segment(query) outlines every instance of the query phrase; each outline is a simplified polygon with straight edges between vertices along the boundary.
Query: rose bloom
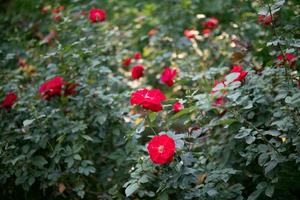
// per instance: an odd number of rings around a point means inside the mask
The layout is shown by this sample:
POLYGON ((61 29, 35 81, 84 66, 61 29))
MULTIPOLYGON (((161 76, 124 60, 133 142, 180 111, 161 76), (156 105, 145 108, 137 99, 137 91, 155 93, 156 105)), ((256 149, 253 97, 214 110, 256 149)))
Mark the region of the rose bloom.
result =
POLYGON ((74 95, 77 94, 76 87, 77 89, 78 84, 69 82, 64 82, 65 89, 64 90, 64 96, 74 95))
POLYGON ((211 30, 209 29, 204 29, 203 28, 202 33, 204 36, 209 36, 211 34, 211 30))
POLYGON ((57 76, 52 79, 46 81, 41 85, 39 89, 39 93, 41 94, 43 99, 48 100, 55 96, 60 96, 61 94, 63 83, 63 78, 59 76, 57 76))
MULTIPOLYGON (((285 53, 285 58, 290 66, 294 66, 296 62, 296 56, 294 54, 290 53, 285 53)), ((279 55, 278 57, 277 55, 277 61, 280 62, 284 61, 284 59, 283 55, 279 55)))
POLYGON ((233 81, 233 82, 238 81, 242 82, 245 78, 247 76, 248 72, 244 71, 243 72, 243 67, 241 66, 233 66, 232 71, 231 69, 230 73, 239 73, 239 76, 234 80, 233 81))
POLYGON ((156 164, 163 165, 171 162, 173 159, 176 148, 175 141, 170 137, 166 134, 162 134, 162 135, 153 137, 148 144, 147 149, 151 160, 156 164))
POLYGON ((226 91, 224 90, 226 87, 225 83, 223 82, 225 81, 217 82, 219 81, 215 81, 215 83, 211 92, 211 94, 214 94, 218 92, 220 92, 222 93, 218 96, 217 97, 214 103, 215 105, 220 106, 222 105, 224 101, 224 97, 226 93, 226 91))
POLYGON ((6 94, 6 96, 1 105, 1 109, 2 108, 10 109, 13 105, 17 99, 17 95, 15 93, 11 92, 10 92, 6 94))
POLYGON ((57 14, 63 11, 64 10, 64 6, 60 6, 52 10, 53 15, 54 14, 57 14))
POLYGON ((44 6, 41 8, 41 12, 44 13, 48 13, 50 11, 51 7, 50 5, 46 5, 48 6, 44 6))
POLYGON ((154 36, 157 32, 157 30, 155 29, 151 29, 150 31, 149 29, 148 36, 154 36))
POLYGON ((145 88, 146 89, 140 89, 132 93, 130 101, 131 106, 132 105, 139 105, 145 109, 150 110, 156 112, 158 112, 162 110, 162 101, 166 100, 166 98, 164 94, 158 89, 153 89, 149 90, 145 88))
POLYGON ((176 69, 172 70, 172 69, 168 67, 163 70, 165 71, 163 71, 160 79, 162 82, 170 87, 172 87, 174 83, 174 78, 176 77, 177 73, 176 69))
POLYGON ((144 75, 144 67, 141 65, 137 65, 133 67, 131 71, 132 79, 138 79, 144 75))
POLYGON ((196 37, 196 35, 197 35, 195 30, 191 30, 188 29, 184 30, 184 36, 188 39, 192 39, 196 37))
POLYGON ((100 9, 97 9, 94 8, 90 9, 89 13, 89 17, 90 21, 94 23, 97 22, 101 22, 105 21, 106 17, 106 14, 104 10, 100 9))
POLYGON ((22 58, 18 58, 18 63, 20 66, 21 67, 25 67, 27 64, 26 59, 22 58))
POLYGON ((206 28, 213 29, 217 27, 219 22, 217 18, 213 17, 207 19, 201 24, 206 28))
POLYGON ((266 15, 268 16, 260 14, 259 16, 258 14, 258 22, 265 25, 270 25, 272 22, 272 16, 270 15, 266 15))
POLYGON ((176 113, 182 110, 184 107, 180 102, 177 102, 173 104, 173 111, 176 113))
POLYGON ((122 63, 123 65, 123 66, 127 67, 131 64, 132 58, 129 57, 129 58, 124 59, 122 63))
POLYGON ((49 43, 47 44, 51 43, 52 40, 56 37, 57 33, 55 30, 51 30, 49 34, 44 38, 42 42, 45 43, 49 43))
POLYGON ((61 16, 60 15, 56 15, 52 17, 53 21, 58 22, 62 21, 61 20, 61 16))
POLYGON ((137 60, 141 59, 141 54, 142 53, 138 52, 134 54, 134 59, 137 60))

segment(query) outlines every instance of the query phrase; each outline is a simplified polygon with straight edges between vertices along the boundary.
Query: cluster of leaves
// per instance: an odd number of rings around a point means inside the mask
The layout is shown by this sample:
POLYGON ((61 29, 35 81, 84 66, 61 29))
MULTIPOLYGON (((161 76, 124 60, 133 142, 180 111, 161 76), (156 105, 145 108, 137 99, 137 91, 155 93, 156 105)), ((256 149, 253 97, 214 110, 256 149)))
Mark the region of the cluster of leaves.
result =
POLYGON ((297 85, 299 78, 299 59, 292 67, 283 57, 283 62, 276 61, 276 57, 289 52, 299 56, 299 6, 296 1, 285 1, 200 0, 128 1, 112 0, 104 2, 76 0, 68 1, 30 1, 15 0, 0 4, 8 9, 0 19, 0 65, 2 72, 0 76, 0 100, 4 99, 6 93, 12 91, 19 96, 12 109, 0 109, 0 196, 10 199, 64 198, 69 199, 85 198, 98 199, 265 199, 298 199, 300 171, 300 90, 297 85), (168 134, 176 142, 176 153, 172 162, 159 166, 150 161, 146 146, 151 136, 161 132, 168 134), (167 98, 162 111, 158 113, 132 108, 129 103, 130 93, 137 88, 150 87, 161 89, 167 98), (220 80, 229 72, 232 65, 242 65, 248 73, 241 85, 226 88, 226 96, 222 105, 214 105, 215 97, 210 93, 215 80, 220 80), (57 96, 48 101, 41 99, 38 90, 41 84, 56 76, 61 76, 66 80, 77 84, 77 94, 70 96, 57 96), (144 77, 133 81, 128 68, 123 67, 122 62, 136 52, 142 52, 142 59, 138 61, 145 67, 144 77), (159 76, 167 65, 178 70, 175 84, 170 88, 160 83, 159 76), (99 23, 91 23, 86 14, 92 7, 106 10, 106 21, 99 23), (207 17, 216 17, 220 24, 207 36, 201 35, 202 23, 207 17), (267 25, 258 23, 258 15, 272 15, 272 22, 267 25), (198 36, 193 39, 185 38, 184 29, 200 30, 198 36), (171 108, 173 103, 179 101, 185 106, 176 114, 171 108), (51 13, 52 9, 59 8, 65 6, 59 13, 51 13))

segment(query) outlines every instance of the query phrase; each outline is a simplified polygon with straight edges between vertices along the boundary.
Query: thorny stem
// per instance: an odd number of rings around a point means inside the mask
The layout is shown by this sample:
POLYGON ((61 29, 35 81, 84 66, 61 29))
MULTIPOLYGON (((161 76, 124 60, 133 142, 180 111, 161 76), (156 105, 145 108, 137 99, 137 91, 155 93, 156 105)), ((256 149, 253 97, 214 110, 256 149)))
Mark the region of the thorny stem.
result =
MULTIPOLYGON (((285 71, 285 75, 288 81, 292 84, 292 81, 290 76, 288 72, 288 66, 287 68, 288 61, 282 48, 280 43, 278 43, 278 46, 280 51, 283 58, 285 71)), ((280 38, 279 37, 277 33, 276 29, 273 22, 274 18, 272 12, 271 7, 268 1, 266 1, 267 7, 268 5, 268 10, 272 20, 271 22, 271 26, 273 34, 276 38, 280 38)), ((263 1, 262 3, 264 3, 263 1)))

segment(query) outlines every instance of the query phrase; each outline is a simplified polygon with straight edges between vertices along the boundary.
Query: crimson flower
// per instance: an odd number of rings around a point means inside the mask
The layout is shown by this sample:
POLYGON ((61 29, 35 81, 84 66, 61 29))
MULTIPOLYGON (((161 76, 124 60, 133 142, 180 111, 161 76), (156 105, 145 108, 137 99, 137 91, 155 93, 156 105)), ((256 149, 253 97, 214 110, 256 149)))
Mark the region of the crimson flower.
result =
POLYGON ((147 149, 151 159, 153 163, 157 164, 162 165, 169 163, 173 160, 173 158, 176 148, 175 141, 170 137, 166 134, 162 134, 162 135, 153 137, 148 144, 147 149))
POLYGON ((61 20, 61 16, 60 15, 56 15, 52 17, 53 21, 58 22, 62 21, 61 20))
POLYGON ((129 57, 129 58, 124 59, 122 63, 123 65, 123 66, 127 67, 131 64, 132 58, 129 57))
POLYGON ((213 17, 207 19, 201 24, 206 28, 213 29, 217 27, 219 22, 217 18, 213 17))
POLYGON ((181 111, 184 107, 180 102, 177 102, 173 104, 173 111, 177 113, 177 112, 181 111))
POLYGON ((106 12, 104 10, 100 9, 93 8, 91 9, 90 9, 89 13, 89 17, 90 21, 94 23, 97 22, 101 22, 105 21, 106 17, 106 12))
POLYGON ((137 60, 141 59, 141 54, 142 53, 138 52, 134 54, 134 59, 137 60))
POLYGON ((78 84, 69 82, 64 82, 65 89, 64 90, 64 96, 74 95, 77 94, 76 87, 77 89, 78 84))
POLYGON ((56 96, 60 96, 61 94, 63 83, 63 78, 59 76, 57 76, 52 79, 46 81, 41 85, 39 89, 39 93, 41 94, 43 99, 48 100, 53 97, 56 96))
POLYGON ((146 109, 156 112, 158 112, 162 110, 162 106, 161 102, 165 100, 166 100, 166 98, 164 94, 158 89, 153 89, 149 90, 145 88, 144 89, 140 89, 132 93, 130 101, 131 106, 132 105, 139 105, 146 109))
MULTIPOLYGON (((285 58, 290 66, 294 66, 296 62, 296 56, 294 54, 290 53, 285 53, 285 58)), ((284 59, 283 55, 279 55, 278 57, 277 55, 277 60, 280 62, 282 62, 284 59)))
POLYGON ((259 16, 258 14, 258 22, 267 26, 268 24, 269 26, 272 22, 272 15, 264 15, 260 14, 259 16))
POLYGON ((172 87, 174 83, 174 78, 176 77, 177 73, 176 69, 172 70, 172 69, 168 67, 163 70, 165 71, 163 71, 160 79, 162 82, 170 87, 172 87))
POLYGON ((133 67, 131 71, 132 79, 138 79, 144 75, 144 67, 141 65, 137 65, 133 67))
POLYGON ((52 10, 53 15, 54 14, 57 14, 63 11, 64 10, 64 6, 60 6, 52 10))
POLYGON ((232 81, 233 82, 238 81, 242 82, 244 80, 248 73, 247 71, 243 71, 243 67, 241 66, 233 66, 232 70, 231 70, 230 74, 233 73, 237 73, 239 74, 237 78, 232 81))
POLYGON ((44 38, 42 42, 45 43, 49 43, 47 44, 51 43, 52 40, 56 37, 57 33, 55 30, 51 30, 49 34, 44 38))
POLYGON ((203 28, 202 33, 204 36, 209 36, 211 33, 211 29, 204 29, 203 28))
POLYGON ((215 105, 220 106, 222 105, 224 101, 224 97, 227 92, 225 91, 226 85, 224 82, 225 81, 217 82, 219 81, 215 81, 215 83, 211 92, 211 94, 219 93, 219 94, 216 99, 214 103, 215 105))
POLYGON ((10 109, 14 103, 17 99, 17 95, 15 93, 11 92, 10 92, 6 94, 6 96, 1 105, 1 109, 2 108, 10 109))
POLYGON ((191 30, 188 29, 184 30, 184 36, 188 39, 192 39, 196 37, 196 35, 197 35, 195 30, 191 30))

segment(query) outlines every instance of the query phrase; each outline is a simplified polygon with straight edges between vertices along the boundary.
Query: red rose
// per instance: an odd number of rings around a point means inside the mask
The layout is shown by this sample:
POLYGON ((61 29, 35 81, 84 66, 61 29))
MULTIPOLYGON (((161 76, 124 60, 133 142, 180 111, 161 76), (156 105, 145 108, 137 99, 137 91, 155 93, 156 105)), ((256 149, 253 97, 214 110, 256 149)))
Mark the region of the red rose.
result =
POLYGON ((64 96, 74 95, 77 94, 76 87, 77 89, 78 84, 69 82, 64 82, 65 89, 64 90, 64 96))
POLYGON ((52 10, 53 15, 54 14, 57 14, 63 11, 64 10, 64 6, 60 6, 52 10))
POLYGON ((138 52, 134 54, 134 59, 137 60, 141 59, 141 53, 138 52))
POLYGON ((222 82, 215 81, 215 83, 211 92, 211 94, 214 94, 218 92, 222 93, 218 96, 217 97, 214 103, 215 105, 219 106, 223 104, 225 93, 226 95, 225 87, 226 89, 226 86, 223 80, 222 82))
POLYGON ((177 112, 181 111, 184 107, 180 102, 177 102, 173 104, 173 111, 177 113, 177 112))
POLYGON ((46 5, 48 6, 44 6, 41 8, 41 12, 44 13, 48 13, 50 11, 51 7, 50 5, 46 5))
POLYGON ((62 21, 61 20, 61 16, 60 15, 56 15, 52 17, 53 21, 58 22, 62 21))
MULTIPOLYGON (((285 56, 285 58, 290 66, 294 66, 296 62, 296 56, 294 54, 290 53, 286 53, 285 56)), ((282 62, 284 59, 283 55, 279 55, 277 58, 278 62, 282 62)))
POLYGON ((186 29, 185 31, 184 29, 184 36, 188 39, 192 39, 196 37, 196 31, 192 30, 190 30, 186 29))
POLYGON ((151 29, 150 31, 149 29, 148 36, 154 36, 157 32, 157 30, 155 29, 151 29))
POLYGON ((238 81, 242 82, 245 78, 246 77, 248 72, 244 71, 243 72, 243 67, 241 66, 233 66, 232 70, 231 70, 230 74, 233 73, 237 73, 239 74, 237 78, 232 81, 233 82, 238 81))
POLYGON ((131 71, 132 75, 132 79, 138 79, 144 75, 144 67, 141 65, 137 65, 133 67, 131 71))
POLYGON ((153 137, 148 144, 147 149, 150 156, 150 159, 156 164, 163 165, 168 163, 172 161, 176 148, 175 142, 172 138, 165 134, 162 135, 153 137))
POLYGON ((131 105, 135 105, 134 104, 142 106, 145 109, 152 110, 150 111, 158 112, 162 110, 162 106, 161 102, 165 100, 166 100, 166 98, 164 94, 158 89, 155 89, 149 90, 145 88, 146 89, 141 89, 136 91, 132 93, 131 97, 130 102, 131 105))
POLYGON ((21 67, 25 67, 27 64, 26 59, 22 58, 18 58, 18 63, 21 67))
POLYGON ((267 15, 258 15, 258 22, 265 25, 270 25, 272 22, 272 16, 271 15, 265 16, 267 15))
POLYGON ((104 10, 100 9, 96 9, 92 8, 94 9, 90 9, 89 13, 89 17, 90 21, 94 23, 95 22, 101 22, 105 21, 106 17, 106 14, 104 10))
POLYGON ((211 34, 211 30, 209 29, 204 29, 203 28, 202 33, 204 36, 209 36, 211 34))
POLYGON ((39 89, 39 93, 41 94, 43 99, 48 100, 52 97, 55 96, 60 96, 61 94, 63 83, 63 78, 59 76, 57 76, 52 79, 46 81, 41 85, 39 89))
POLYGON ((218 23, 219 22, 217 18, 213 17, 207 19, 201 24, 206 28, 213 29, 217 27, 218 23))
POLYGON ((49 34, 44 38, 42 42, 45 43, 49 43, 47 44, 51 43, 51 41, 55 38, 57 34, 55 30, 51 30, 49 34))
POLYGON ((131 63, 132 58, 129 57, 129 58, 124 59, 122 63, 124 65, 122 66, 128 67, 131 63))
POLYGON ((172 69, 168 67, 166 68, 165 68, 162 74, 160 79, 162 82, 170 87, 173 86, 174 82, 174 80, 173 80, 175 77, 177 73, 176 69, 172 70, 172 69))
POLYGON ((1 109, 2 108, 10 109, 14 103, 17 99, 17 95, 15 93, 11 92, 10 92, 6 94, 6 96, 1 105, 1 109))

